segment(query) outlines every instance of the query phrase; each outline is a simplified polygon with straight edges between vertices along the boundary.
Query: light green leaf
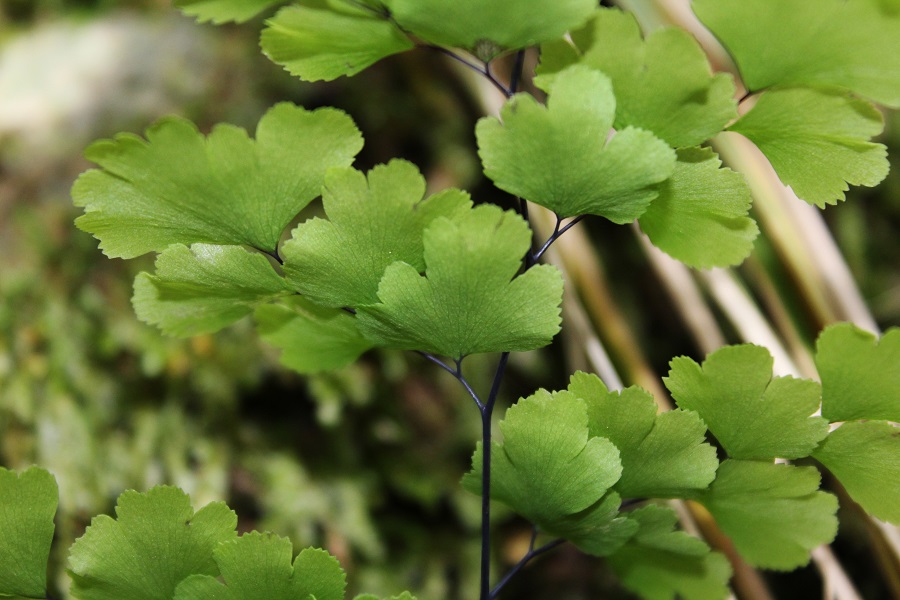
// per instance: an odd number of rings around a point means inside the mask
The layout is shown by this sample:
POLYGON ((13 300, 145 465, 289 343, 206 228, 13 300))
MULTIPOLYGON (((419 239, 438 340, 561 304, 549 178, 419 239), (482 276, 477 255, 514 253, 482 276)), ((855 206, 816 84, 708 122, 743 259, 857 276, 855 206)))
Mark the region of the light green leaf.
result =
POLYGON ((590 435, 608 438, 619 449, 623 469, 621 477, 614 487, 623 497, 642 498, 683 497, 692 490, 705 489, 714 478, 718 462, 715 449, 705 442, 706 427, 695 412, 677 410, 657 415, 657 404, 649 393, 637 387, 630 387, 619 393, 610 392, 599 378, 579 371, 571 378, 568 391, 586 402, 590 435))
POLYGON ((184 14, 196 17, 199 22, 210 21, 215 24, 221 24, 227 22, 244 22, 250 19, 268 7, 283 3, 285 0, 175 0, 175 4, 184 14))
MULTIPOLYGON (((491 497, 504 503, 547 533, 555 533, 554 522, 592 507, 618 479, 622 471, 618 450, 609 440, 589 436, 587 411, 584 401, 567 392, 550 393, 541 389, 531 396, 521 400, 509 409, 500 425, 504 442, 492 442, 491 497)), ((463 486, 474 493, 481 493, 481 465, 483 448, 479 445, 473 457, 473 468, 463 479, 463 486)))
POLYGON ((830 434, 813 454, 841 483, 853 499, 868 512, 878 518, 900 525, 900 429, 885 421, 846 422, 830 434))
POLYGON ((816 363, 822 382, 822 415, 832 422, 866 419, 884 419, 900 423, 900 329, 890 329, 879 341, 875 336, 847 322, 830 326, 821 333, 817 341, 816 363))
POLYGON ((126 491, 119 497, 116 509, 117 519, 102 515, 94 518, 85 533, 71 548, 69 558, 69 574, 72 579, 71 595, 82 600, 171 600, 179 582, 191 574, 216 576, 220 573, 213 557, 213 551, 220 543, 236 537, 237 516, 223 502, 210 503, 195 513, 186 494, 178 488, 159 486, 145 493, 126 491))
POLYGON ((561 517, 544 524, 545 531, 556 537, 568 540, 582 551, 595 556, 608 556, 618 550, 634 535, 638 527, 634 521, 619 513, 622 498, 615 492, 609 492, 600 500, 590 507, 580 512, 561 517))
POLYGON ((47 573, 50 550, 55 530, 54 519, 58 503, 58 488, 54 477, 44 469, 32 467, 19 474, 0 467, 0 545, 0 596, 22 596, 34 598, 44 598, 47 593, 47 573))
POLYGON ((399 595, 393 596, 389 598, 384 598, 371 594, 364 594, 354 597, 354 600, 416 600, 416 597, 412 595, 408 592, 404 592, 399 595))
POLYGON ((888 17, 872 0, 695 0, 692 4, 694 11, 722 42, 735 59, 745 82, 752 91, 759 91, 776 85, 794 85, 823 84, 843 87, 883 104, 896 108, 900 107, 900 19, 897 14, 888 17))
POLYGON ((648 600, 673 600, 677 597, 689 600, 720 600, 728 595, 728 581, 731 575, 731 568, 725 556, 717 552, 712 552, 704 542, 681 531, 674 530, 678 516, 670 509, 662 506, 648 505, 628 513, 628 518, 639 526, 636 535, 621 549, 606 560, 617 574, 623 586, 648 600))
POLYGON ((873 187, 885 178, 889 169, 886 146, 867 141, 882 131, 883 117, 871 104, 840 92, 798 88, 773 90, 764 93, 753 108, 730 128, 752 140, 766 156, 784 184, 791 186, 798 197, 821 208, 845 199, 848 184, 873 187))
POLYGON ((685 356, 671 360, 669 376, 663 380, 680 408, 697 411, 731 458, 749 459, 798 458, 807 456, 827 434, 828 422, 813 414, 819 407, 821 394, 819 385, 813 381, 788 377, 772 377, 773 358, 765 348, 751 345, 725 347, 709 355, 702 366, 685 356))
POLYGON ((188 336, 217 331, 252 312, 255 306, 291 292, 283 278, 276 273, 266 257, 237 246, 222 246, 203 244, 195 244, 189 248, 181 244, 174 244, 162 252, 156 259, 156 274, 140 273, 135 280, 133 304, 138 317, 145 322, 158 326, 168 335, 188 336))
POLYGON ((353 362, 364 352, 373 347, 372 343, 360 334, 354 316, 341 310, 317 306, 302 298, 297 297, 287 300, 282 304, 261 305, 256 311, 255 318, 260 336, 265 341, 282 350, 280 361, 284 365, 300 373, 308 374, 341 368, 353 362))
POLYGON ((820 476, 815 467, 798 467, 782 464, 737 460, 726 460, 720 466, 715 480, 708 491, 697 498, 711 513, 724 533, 731 538, 740 554, 753 566, 782 570, 791 570, 808 563, 810 551, 817 546, 831 542, 837 531, 837 500, 833 495, 818 491, 820 476))
POLYGON ((700 268, 721 267, 739 264, 749 255, 759 231, 755 222, 748 214, 752 201, 749 188, 742 175, 726 168, 721 168, 721 162, 716 154, 709 148, 684 148, 677 151, 678 159, 673 176, 659 185, 659 194, 639 220, 640 225, 653 244, 673 257, 690 266, 700 268))
POLYGON ((173 243, 192 244, 198 242, 228 245, 247 245, 273 253, 283 231, 300 210, 319 195, 327 168, 349 165, 362 145, 362 137, 350 118, 339 110, 327 108, 309 111, 284 102, 270 109, 259 122, 256 142, 249 138, 244 130, 230 125, 218 125, 206 139, 191 122, 178 118, 165 118, 147 131, 147 142, 129 133, 91 145, 85 155, 103 168, 82 173, 71 190, 76 205, 85 207, 85 214, 77 219, 75 224, 99 238, 101 249, 110 257, 130 258, 152 251, 161 251, 173 243))
POLYGON ((215 561, 219 568, 223 582, 210 575, 192 575, 178 585, 173 600, 310 600, 343 600, 346 578, 343 570, 337 560, 324 550, 311 548, 301 551, 292 564, 293 547, 290 540, 270 533, 261 533, 255 531, 219 545, 214 552, 215 561))
POLYGON ((563 41, 553 41, 543 48, 540 72, 543 78, 570 64, 578 63, 600 70, 611 79, 616 99, 615 128, 620 129, 632 126, 650 131, 675 148, 699 145, 721 131, 727 123, 737 117, 733 78, 725 73, 712 74, 706 55, 694 38, 680 28, 668 28, 656 31, 644 40, 634 16, 616 9, 601 8, 584 29, 572 34, 574 47, 563 41))
POLYGON ((505 49, 526 48, 564 35, 567 31, 583 24, 596 8, 595 0, 493 0, 489 3, 478 0, 457 0, 450 2, 443 0, 383 0, 395 20, 405 29, 434 44, 473 50, 482 60, 488 60, 505 49))
POLYGON ((558 270, 548 265, 538 265, 517 276, 525 252, 530 248, 531 232, 522 217, 492 205, 481 205, 454 220, 439 217, 424 230, 425 277, 411 264, 396 262, 387 268, 378 288, 379 304, 358 307, 357 319, 363 334, 378 345, 402 349, 419 350, 457 359, 475 353, 531 350, 547 345, 559 329, 562 279, 558 270))
POLYGON ((472 204, 467 193, 457 190, 446 190, 423 201, 425 181, 415 166, 403 160, 393 160, 389 164, 376 167, 367 176, 353 169, 335 169, 326 176, 322 202, 329 220, 314 218, 299 225, 283 248, 284 266, 288 281, 311 301, 329 307, 353 307, 377 302, 378 285, 387 266, 398 261, 409 264, 420 272, 425 270, 423 239, 423 229, 436 218, 459 216, 470 209, 472 204))
POLYGON ((268 23, 261 36, 261 45, 264 52, 271 60, 283 66, 291 73, 307 81, 330 81, 342 76, 352 76, 385 57, 411 49, 414 45, 410 39, 390 21, 374 9, 349 8, 349 3, 341 10, 320 9, 296 5, 283 8, 268 23))
POLYGON ((544 206, 564 217, 586 214, 600 215, 616 223, 627 223, 639 217, 658 194, 656 185, 672 175, 675 163, 675 153, 667 144, 646 131, 629 127, 619 131, 607 142, 616 112, 616 101, 609 78, 584 66, 575 66, 559 73, 553 79, 547 106, 541 106, 529 94, 517 94, 501 110, 502 121, 492 117, 481 118, 476 127, 479 153, 487 175, 503 190, 544 206))

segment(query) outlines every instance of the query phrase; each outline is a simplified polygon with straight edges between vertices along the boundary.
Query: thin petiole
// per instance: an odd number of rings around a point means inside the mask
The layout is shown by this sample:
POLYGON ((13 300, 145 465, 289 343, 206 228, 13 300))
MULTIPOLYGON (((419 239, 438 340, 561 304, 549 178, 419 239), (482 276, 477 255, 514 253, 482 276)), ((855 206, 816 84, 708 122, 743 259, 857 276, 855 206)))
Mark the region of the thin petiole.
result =
POLYGON ((564 539, 558 539, 548 543, 538 548, 535 548, 538 532, 536 526, 533 530, 528 552, 520 560, 504 577, 493 589, 488 596, 489 600, 493 600, 507 583, 529 562, 534 558, 555 548, 564 543, 564 539))
POLYGON ((468 60, 448 49, 437 45, 422 45, 425 47, 439 52, 462 64, 468 68, 473 70, 483 76, 489 81, 508 98, 512 96, 512 92, 498 80, 492 74, 488 63, 484 63, 484 66, 480 66, 476 63, 468 60))
POLYGON ((534 262, 538 261, 552 244, 567 231, 583 219, 585 215, 579 215, 574 218, 565 225, 561 227, 562 219, 558 217, 556 223, 553 234, 550 236, 537 253, 534 254, 532 258, 534 262))

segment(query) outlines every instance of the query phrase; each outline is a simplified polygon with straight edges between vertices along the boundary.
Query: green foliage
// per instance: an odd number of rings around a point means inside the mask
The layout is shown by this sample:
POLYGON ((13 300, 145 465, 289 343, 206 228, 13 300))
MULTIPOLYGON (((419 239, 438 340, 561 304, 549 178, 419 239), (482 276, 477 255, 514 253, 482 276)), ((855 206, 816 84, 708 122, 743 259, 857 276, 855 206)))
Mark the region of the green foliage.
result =
POLYGON ((889 168, 885 146, 867 141, 882 131, 884 118, 871 104, 838 91, 795 88, 770 90, 762 94, 753 108, 729 128, 752 140, 767 157, 783 182, 791 186, 798 197, 821 208, 844 199, 848 184, 872 187, 881 182, 887 175, 889 168))
POLYGON ((817 341, 815 361, 822 381, 822 415, 832 422, 847 421, 859 419, 883 419, 900 423, 900 371, 897 367, 900 362, 900 329, 892 329, 885 334, 880 341, 873 335, 848 323, 831 325, 821 333, 817 341))
POLYGON ((235 539, 221 544, 213 551, 223 582, 210 575, 193 575, 183 580, 176 589, 174 600, 307 600, 312 597, 318 600, 343 600, 346 583, 344 573, 336 559, 323 550, 309 548, 300 552, 292 564, 293 547, 290 540, 269 534, 252 532, 235 539))
POLYGON ((551 209, 562 217, 589 214, 603 216, 617 223, 627 223, 639 217, 658 194, 655 186, 673 173, 675 154, 666 144, 647 131, 627 127, 607 141, 616 111, 616 100, 609 77, 581 66, 574 66, 556 75, 548 87, 549 96, 546 108, 538 104, 532 96, 524 94, 515 95, 501 110, 501 121, 491 117, 481 118, 476 128, 479 151, 486 173, 501 189, 551 209))
POLYGON ((20 596, 34 598, 45 597, 48 562, 55 529, 54 518, 58 502, 58 490, 56 482, 52 475, 44 469, 32 467, 20 474, 0 467, 0 529, 3 533, 0 537, 0 596, 20 596))
POLYGON ((748 87, 755 92, 775 86, 814 85, 839 86, 892 108, 900 108, 900 19, 897 14, 888 15, 879 7, 877 0, 821 0, 815 3, 804 0, 695 0, 692 5, 695 12, 721 41, 734 58, 748 87))
POLYGON ((205 139, 190 122, 177 118, 166 118, 147 130, 147 142, 129 133, 91 145, 85 155, 103 169, 85 172, 76 182, 71 193, 76 205, 85 207, 85 214, 75 221, 80 228, 95 235, 107 256, 129 258, 153 251, 160 252, 173 243, 245 244, 273 254, 283 231, 300 210, 319 195, 325 172, 329 167, 348 166, 362 145, 362 138, 349 116, 329 107, 311 112, 284 102, 270 109, 259 123, 255 142, 240 128, 220 124, 205 139))
POLYGON ((622 475, 613 488, 623 496, 630 498, 644 498, 684 497, 692 490, 704 490, 714 478, 718 462, 715 449, 705 442, 706 427, 695 412, 677 410, 657 415, 657 404, 648 392, 634 387, 628 388, 619 393, 610 392, 599 378, 579 371, 572 378, 567 390, 586 402, 588 414, 588 427, 591 435, 609 439, 621 453, 622 475))
POLYGON ((799 458, 808 456, 827 433, 828 422, 817 416, 811 416, 818 408, 821 396, 820 386, 812 381, 787 377, 772 377, 773 359, 766 349, 756 346, 744 345, 723 348, 709 355, 701 366, 687 357, 672 359, 669 376, 664 380, 679 407, 697 411, 730 457, 741 459, 799 458))
POLYGON ((173 244, 157 256, 155 276, 143 272, 136 278, 133 302, 136 313, 141 320, 160 327, 166 334, 185 336, 214 332, 251 313, 255 306, 290 293, 290 289, 262 254, 246 251, 242 247, 195 244, 189 248, 181 244, 173 244))
POLYGON ((755 221, 747 215, 752 201, 749 188, 742 175, 721 166, 721 162, 715 153, 707 148, 684 148, 678 150, 674 174, 658 186, 658 196, 639 219, 641 228, 655 246, 689 266, 705 268, 738 264, 748 256, 759 231, 755 221))
POLYGON ((540 74, 554 73, 571 64, 583 64, 602 72, 610 78, 616 98, 615 127, 621 129, 631 126, 650 131, 676 148, 696 145, 704 142, 719 132, 737 116, 732 78, 723 72, 712 76, 706 55, 691 35, 680 29, 668 28, 655 32, 643 40, 637 22, 632 15, 613 9, 600 9, 585 28, 572 33, 573 47, 564 41, 554 41, 542 46, 540 74))
POLYGON ((460 47, 472 50, 480 58, 487 60, 504 50, 524 48, 560 37, 567 31, 583 24, 595 9, 596 3, 592 0, 497 0, 487 3, 476 0, 458 0, 452 3, 441 0, 384 0, 384 4, 390 9, 392 17, 400 26, 430 43, 452 47, 460 47))
POLYGON ((886 421, 846 422, 830 434, 812 455, 830 470, 840 481, 852 498, 871 514, 879 518, 896 524, 900 523, 900 504, 896 501, 900 490, 900 428, 886 421))
POLYGON ((231 21, 240 22, 247 21, 268 7, 281 4, 284 0, 175 0, 175 4, 187 15, 195 16, 200 22, 209 21, 215 24, 220 24, 231 21))
POLYGON ((559 270, 547 265, 539 265, 516 277, 523 256, 530 246, 531 231, 520 216, 491 205, 482 205, 452 220, 445 217, 436 218, 424 231, 425 277, 411 264, 396 261, 386 269, 378 288, 379 303, 359 307, 357 316, 361 330, 366 337, 386 347, 424 351, 456 359, 475 353, 530 350, 547 345, 559 330, 562 281, 559 270))
POLYGON ((712 514, 720 528, 730 537, 741 556, 752 565, 779 570, 791 570, 808 563, 810 551, 817 546, 831 542, 837 531, 837 499, 832 495, 818 491, 820 476, 816 468, 733 459, 723 462, 719 467, 716 479, 707 491, 699 495, 698 499, 712 514))
POLYGON ((415 166, 405 161, 395 160, 376 167, 367 176, 353 169, 334 169, 326 176, 323 192, 323 203, 328 220, 313 218, 299 225, 283 249, 285 273, 290 284, 313 302, 328 307, 353 307, 377 302, 378 285, 386 268, 394 262, 407 263, 420 272, 425 271, 423 230, 438 217, 454 218, 462 215, 471 208, 471 201, 465 192, 449 189, 424 200, 425 181, 415 166))
POLYGON ((318 306, 301 297, 293 297, 280 304, 261 305, 256 311, 255 318, 261 339, 282 350, 280 359, 282 364, 300 373, 314 373, 340 368, 353 362, 364 352, 373 347, 373 343, 360 334, 356 320, 349 314, 342 310, 318 306))
POLYGON ((126 598, 137 600, 170 600, 180 582, 190 574, 218 576, 219 570, 212 553, 219 543, 236 537, 237 515, 221 502, 212 503, 195 512, 186 493, 174 487, 157 487, 145 493, 127 491, 120 496, 116 509, 117 519, 102 515, 94 518, 83 536, 71 548, 69 558, 72 594, 80 600, 119 600, 126 598))
POLYGON ((728 596, 727 583, 732 571, 727 559, 720 553, 712 552, 704 542, 681 531, 674 530, 678 516, 671 509, 655 505, 648 505, 628 513, 628 519, 640 525, 632 539, 607 560, 626 588, 649 600, 674 600, 677 596, 694 600, 717 600, 728 596))
POLYGON ((316 8, 296 5, 284 8, 273 18, 269 20, 261 38, 261 48, 272 61, 282 65, 291 73, 307 81, 330 81, 341 76, 352 76, 383 58, 412 48, 413 44, 394 24, 386 20, 377 11, 355 7, 351 2, 332 2, 327 6, 316 8))

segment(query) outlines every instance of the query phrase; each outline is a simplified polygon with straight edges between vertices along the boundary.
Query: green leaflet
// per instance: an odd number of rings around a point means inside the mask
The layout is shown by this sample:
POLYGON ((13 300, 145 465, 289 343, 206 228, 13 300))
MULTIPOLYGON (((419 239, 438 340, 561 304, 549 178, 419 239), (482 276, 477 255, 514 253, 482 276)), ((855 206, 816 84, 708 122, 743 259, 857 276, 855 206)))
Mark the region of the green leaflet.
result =
MULTIPOLYGON (((604 533, 603 525, 616 517, 619 500, 618 496, 609 496, 606 501, 596 506, 622 473, 618 449, 607 439, 590 436, 585 402, 568 392, 551 393, 540 390, 510 407, 500 425, 504 442, 492 442, 491 497, 506 504, 548 534, 582 538, 582 542, 588 540, 591 533, 604 533)), ((463 477, 463 487, 474 493, 481 493, 481 465, 483 448, 479 445, 472 459, 473 469, 463 477)))
POLYGON ((677 597, 693 600, 720 600, 728 595, 728 581, 731 575, 731 568, 725 556, 717 552, 712 552, 704 542, 681 531, 674 530, 678 517, 670 508, 654 505, 648 505, 628 513, 628 519, 639 526, 634 537, 617 552, 608 558, 607 562, 619 577, 623 586, 648 600, 673 600, 677 597))
POLYGON ((280 360, 282 364, 300 373, 309 374, 341 368, 353 362, 364 352, 374 345, 360 334, 354 317, 342 310, 317 306, 300 297, 293 297, 281 304, 262 305, 256 309, 255 318, 260 336, 263 340, 282 350, 280 360))
POLYGON ((705 489, 714 478, 718 462, 715 449, 705 442, 706 426, 694 412, 677 410, 657 415, 657 405, 649 393, 637 387, 630 387, 619 393, 610 392, 599 378, 579 371, 572 376, 568 391, 586 402, 590 435, 608 438, 618 449, 621 455, 622 475, 613 488, 625 498, 642 498, 685 497, 690 491, 705 489))
POLYGON ((775 86, 792 85, 837 85, 891 107, 900 108, 900 17, 895 10, 890 17, 872 0, 696 0, 691 4, 699 18, 723 43, 738 64, 743 79, 751 90, 756 91, 775 86))
POLYGON ((481 205, 452 220, 442 217, 435 219, 424 231, 425 277, 411 264, 396 261, 386 269, 378 288, 379 303, 358 307, 357 317, 361 332, 375 344, 394 348, 424 351, 456 359, 475 353, 531 350, 547 345, 559 329, 562 280, 559 270, 548 265, 539 265, 518 276, 522 257, 530 246, 531 232, 522 218, 493 205, 481 205))
POLYGON ((852 498, 869 513, 880 519, 900 525, 900 445, 900 429, 884 420, 863 422, 849 422, 842 425, 827 437, 812 456, 820 462, 840 481, 852 498))
POLYGON ((544 78, 575 62, 600 70, 611 79, 616 99, 615 128, 620 129, 632 126, 650 131, 675 148, 699 145, 721 131, 737 114, 734 98, 735 86, 730 75, 722 73, 713 75, 705 53, 693 37, 681 29, 667 28, 654 32, 644 40, 634 16, 619 10, 601 8, 584 29, 572 33, 573 47, 566 41, 553 41, 543 46, 539 71, 544 78))
POLYGON ((815 360, 822 382, 822 415, 832 422, 866 419, 884 419, 900 423, 900 329, 891 329, 879 341, 875 336, 848 323, 841 323, 827 327, 818 337, 815 360))
POLYGON ((882 131, 883 121, 881 114, 869 103, 837 91, 798 88, 770 90, 761 95, 755 106, 730 128, 752 140, 767 157, 783 182, 791 186, 798 197, 821 208, 845 199, 848 184, 873 187, 885 178, 889 169, 886 146, 867 141, 882 131))
POLYGON ((186 494, 178 488, 161 486, 144 493, 126 491, 119 498, 116 508, 117 520, 103 514, 94 518, 83 536, 72 546, 69 556, 69 573, 72 579, 71 594, 81 600, 171 600, 180 581, 192 574, 216 576, 220 573, 212 552, 220 543, 236 537, 237 516, 223 502, 210 503, 195 513, 186 494))
POLYGON ((413 48, 414 44, 406 35, 376 9, 368 10, 353 7, 349 2, 320 8, 314 8, 297 5, 282 8, 273 19, 268 20, 261 36, 261 46, 265 54, 274 62, 283 66, 291 73, 307 81, 330 81, 342 76, 352 76, 383 58, 413 48))
POLYGON ((408 592, 404 592, 399 595, 393 596, 389 598, 384 598, 371 594, 364 594, 356 596, 353 600, 415 600, 417 599, 408 592))
POLYGON ((619 131, 607 142, 614 119, 616 103, 609 77, 583 66, 573 66, 555 75, 550 88, 547 106, 542 106, 529 94, 516 94, 501 110, 501 121, 492 117, 481 118, 476 127, 479 152, 486 174, 501 189, 541 205, 564 217, 586 214, 603 216, 616 223, 627 223, 639 217, 658 194, 656 185, 671 176, 675 163, 674 151, 649 132, 629 127, 619 131))
POLYGON ((55 531, 54 520, 58 503, 58 488, 54 477, 44 469, 33 467, 19 473, 0 467, 0 558, 0 596, 23 596, 33 598, 44 598, 47 593, 47 571, 51 545, 55 531))
POLYGON ((749 188, 743 176, 722 166, 718 156, 709 148, 684 148, 677 151, 678 160, 673 175, 658 186, 659 195, 639 219, 640 225, 653 244, 678 260, 692 267, 705 268, 735 265, 743 261, 750 253, 759 230, 754 220, 748 216, 752 200, 749 188))
POLYGON ((201 135, 193 124, 180 118, 163 119, 147 131, 147 142, 131 134, 120 134, 116 139, 96 142, 86 150, 87 157, 102 167, 80 175, 71 192, 76 205, 85 207, 85 213, 75 223, 99 239, 101 249, 110 257, 130 258, 152 251, 161 251, 173 243, 192 244, 198 242, 228 245, 247 245, 273 253, 285 227, 320 191, 327 168, 349 165, 362 146, 362 137, 347 114, 329 107, 310 112, 285 102, 270 109, 259 122, 256 141, 249 138, 244 130, 230 125, 218 125, 207 138, 201 135))
POLYGON ((807 456, 827 434, 828 422, 817 416, 811 416, 819 407, 821 395, 817 382, 789 377, 772 377, 773 358, 765 348, 751 345, 725 347, 709 355, 702 366, 685 356, 671 360, 669 376, 663 380, 679 407, 697 411, 731 458, 750 459, 799 458, 807 456))
POLYGON ((236 539, 222 543, 214 550, 214 557, 224 583, 209 575, 192 575, 179 584, 173 600, 295 600, 343 600, 346 578, 343 570, 337 560, 324 550, 308 548, 300 552, 292 564, 293 545, 289 539, 266 533, 251 532, 236 539))
POLYGON ((185 14, 196 17, 199 22, 210 21, 215 24, 220 24, 231 21, 238 22, 247 21, 268 7, 280 4, 285 0, 175 0, 175 4, 185 14))
POLYGON ((596 556, 609 556, 621 548, 634 534, 638 528, 636 523, 619 512, 621 498, 617 492, 609 492, 600 500, 585 510, 556 519, 550 524, 545 525, 553 535, 569 541, 583 552, 596 556))
POLYGON ((808 563, 810 550, 820 545, 831 542, 837 531, 837 500, 833 495, 818 491, 820 476, 816 468, 740 460, 726 460, 720 465, 716 479, 707 491, 697 498, 712 514, 720 528, 731 538, 739 552, 751 565, 779 570, 791 570, 808 563))
POLYGON ((494 0, 487 2, 476 0, 457 0, 453 2, 442 0, 383 0, 395 20, 405 29, 434 44, 471 49, 481 60, 488 60, 503 50, 524 48, 560 37, 569 30, 581 26, 597 8, 595 0, 494 0))
POLYGON ((423 231, 435 218, 460 216, 472 207, 468 194, 459 190, 449 189, 424 200, 425 181, 415 166, 403 160, 394 160, 385 165, 376 166, 367 176, 351 168, 331 170, 326 177, 322 201, 329 220, 314 218, 299 225, 283 249, 285 274, 290 284, 313 302, 329 307, 353 307, 377 302, 378 285, 387 266, 394 262, 405 262, 421 272, 425 270, 423 238, 423 231))
POLYGON ((173 244, 157 257, 155 275, 141 273, 136 277, 133 304, 138 317, 145 322, 159 326, 168 335, 187 336, 214 332, 251 313, 257 305, 291 293, 283 278, 276 273, 266 257, 237 246, 220 246, 204 244, 195 244, 189 248, 181 244, 173 244))

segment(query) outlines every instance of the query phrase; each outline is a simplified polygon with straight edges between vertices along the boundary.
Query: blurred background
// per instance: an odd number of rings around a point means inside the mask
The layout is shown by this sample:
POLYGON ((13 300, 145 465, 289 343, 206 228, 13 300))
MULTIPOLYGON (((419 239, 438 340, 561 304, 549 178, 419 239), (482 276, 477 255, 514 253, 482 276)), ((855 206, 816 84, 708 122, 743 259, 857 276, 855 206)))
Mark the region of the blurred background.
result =
MULTIPOLYGON (((408 588, 422 599, 474 598, 477 584, 479 500, 458 487, 479 433, 479 415, 453 379, 416 355, 378 350, 345 370, 304 379, 278 364, 278 351, 261 343, 248 319, 216 335, 173 340, 137 320, 129 303, 134 274, 152 268, 152 256, 127 262, 102 256, 94 239, 75 228, 69 189, 77 175, 92 166, 81 156, 89 142, 123 131, 139 133, 162 115, 177 114, 193 120, 205 131, 221 120, 251 129, 273 103, 286 99, 310 108, 332 104, 352 114, 367 141, 356 165, 361 170, 399 156, 417 163, 435 190, 450 185, 470 190, 476 200, 512 205, 481 176, 472 127, 486 109, 485 90, 442 55, 421 50, 389 58, 353 78, 320 85, 300 82, 260 55, 257 39, 265 14, 246 24, 211 27, 183 17, 165 0, 0 0, 0 464, 17 470, 36 463, 53 471, 60 484, 60 502, 52 577, 54 596, 66 599, 65 551, 96 514, 111 512, 119 492, 166 483, 190 492, 196 507, 223 498, 237 511, 241 530, 266 529, 291 537, 297 549, 321 545, 337 556, 348 571, 351 590, 389 595, 408 588)), ((753 257, 739 268, 719 275, 690 273, 649 253, 633 230, 596 219, 581 223, 577 238, 551 258, 570 270, 566 318, 577 327, 543 351, 514 355, 500 401, 507 404, 539 387, 564 387, 571 372, 607 364, 628 384, 636 383, 664 396, 659 380, 674 355, 701 357, 717 343, 747 341, 738 312, 720 299, 716 277, 729 279, 770 325, 801 372, 808 371, 809 350, 821 325, 842 315, 798 277, 799 265, 765 223, 753 257), (696 324, 666 277, 687 276, 713 331, 696 324)), ((880 329, 900 324, 900 172, 896 167, 900 138, 900 117, 889 113, 883 142, 891 146, 894 171, 879 188, 859 192, 823 214, 874 322, 880 329)), ((503 597, 568 599, 629 597, 599 563, 564 546, 521 574, 503 597)), ((848 509, 835 550, 865 598, 888 598, 889 589, 876 572, 866 521, 848 509)), ((502 574, 527 550, 531 528, 498 509, 497 569, 502 574)), ((777 597, 821 598, 821 584, 813 566, 791 575, 766 575, 777 597)), ((488 389, 496 356, 467 358, 467 375, 478 390, 488 389)))

